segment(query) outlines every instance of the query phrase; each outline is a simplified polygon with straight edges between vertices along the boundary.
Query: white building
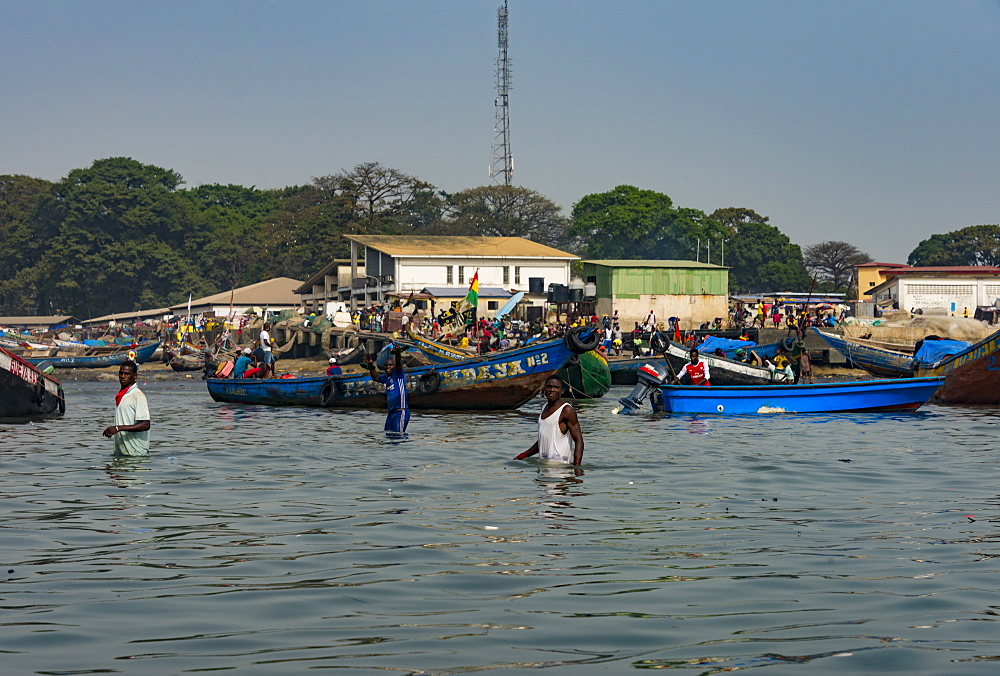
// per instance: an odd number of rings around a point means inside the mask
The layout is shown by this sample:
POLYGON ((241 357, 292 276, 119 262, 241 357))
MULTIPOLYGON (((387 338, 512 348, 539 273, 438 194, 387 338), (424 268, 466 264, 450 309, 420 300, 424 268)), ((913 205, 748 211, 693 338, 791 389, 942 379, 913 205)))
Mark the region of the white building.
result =
POLYGON ((887 280, 864 292, 880 307, 890 307, 910 311, 915 310, 942 309, 953 316, 963 316, 968 309, 968 316, 973 316, 977 306, 993 305, 1000 297, 1000 267, 988 266, 958 266, 918 267, 902 266, 879 271, 887 280))
POLYGON ((381 302, 387 292, 418 292, 427 287, 450 287, 456 289, 455 297, 464 297, 478 269, 480 287, 499 287, 512 293, 525 291, 524 304, 541 307, 545 304, 548 285, 552 283, 566 285, 570 282, 571 264, 580 257, 525 239, 516 237, 376 236, 346 235, 351 244, 351 268, 358 270, 359 252, 364 260, 364 271, 352 274, 353 280, 351 297, 352 307, 381 302))

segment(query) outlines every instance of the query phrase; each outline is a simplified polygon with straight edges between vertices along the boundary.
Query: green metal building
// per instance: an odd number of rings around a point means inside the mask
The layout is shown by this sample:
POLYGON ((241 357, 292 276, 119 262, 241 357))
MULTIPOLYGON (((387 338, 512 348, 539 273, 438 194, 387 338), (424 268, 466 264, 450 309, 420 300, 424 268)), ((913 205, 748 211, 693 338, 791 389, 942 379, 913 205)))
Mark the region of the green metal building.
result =
POLYGON ((632 327, 634 322, 641 322, 652 309, 659 321, 665 321, 668 316, 680 317, 683 326, 688 327, 728 315, 728 268, 712 264, 681 260, 583 260, 584 280, 596 285, 595 299, 597 315, 612 314, 618 310, 622 328, 632 327))

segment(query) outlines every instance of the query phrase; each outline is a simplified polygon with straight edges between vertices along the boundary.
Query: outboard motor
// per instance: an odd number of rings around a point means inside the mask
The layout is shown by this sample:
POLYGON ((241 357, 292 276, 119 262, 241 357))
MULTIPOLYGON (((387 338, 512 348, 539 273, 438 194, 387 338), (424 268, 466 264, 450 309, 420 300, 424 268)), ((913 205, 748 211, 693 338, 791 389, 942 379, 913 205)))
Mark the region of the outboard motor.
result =
MULTIPOLYGON (((664 365, 659 363, 647 363, 638 369, 638 382, 631 393, 626 397, 619 400, 622 412, 630 413, 639 409, 647 396, 652 392, 659 393, 659 387, 666 382, 670 374, 664 365)), ((656 409, 654 396, 654 412, 656 409)))

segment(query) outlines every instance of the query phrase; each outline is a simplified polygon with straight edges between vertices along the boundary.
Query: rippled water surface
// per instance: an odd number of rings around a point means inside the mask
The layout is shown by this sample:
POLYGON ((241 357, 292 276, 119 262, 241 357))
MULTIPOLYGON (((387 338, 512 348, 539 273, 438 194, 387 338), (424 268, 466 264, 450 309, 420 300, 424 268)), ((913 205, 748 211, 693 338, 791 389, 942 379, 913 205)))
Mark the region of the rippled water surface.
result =
POLYGON ((383 416, 376 412, 245 407, 213 403, 200 382, 145 384, 154 420, 150 458, 115 460, 101 430, 112 421, 115 383, 68 383, 68 417, 41 425, 0 425, 0 543, 3 674, 171 674, 224 670, 246 673, 454 673, 552 668, 575 674, 657 668, 695 675, 731 671, 807 673, 995 674, 1000 667, 997 429, 1000 411, 930 405, 916 413, 762 417, 612 416, 609 410, 625 388, 579 407, 587 445, 583 473, 510 459, 533 442, 538 401, 512 413, 413 414, 408 441, 396 444, 382 435, 383 416))

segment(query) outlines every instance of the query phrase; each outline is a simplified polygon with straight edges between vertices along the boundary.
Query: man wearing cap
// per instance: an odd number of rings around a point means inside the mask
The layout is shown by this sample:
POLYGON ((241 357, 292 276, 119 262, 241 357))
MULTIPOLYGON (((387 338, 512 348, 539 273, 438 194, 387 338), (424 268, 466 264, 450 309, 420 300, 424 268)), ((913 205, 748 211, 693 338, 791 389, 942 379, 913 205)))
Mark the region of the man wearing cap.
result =
POLYGON ((342 375, 342 370, 337 363, 336 358, 332 357, 329 360, 329 365, 326 370, 326 376, 337 376, 342 375))
POLYGON ((232 376, 234 379, 239 378, 243 378, 247 370, 252 366, 253 362, 250 348, 244 348, 240 357, 236 360, 232 376))

